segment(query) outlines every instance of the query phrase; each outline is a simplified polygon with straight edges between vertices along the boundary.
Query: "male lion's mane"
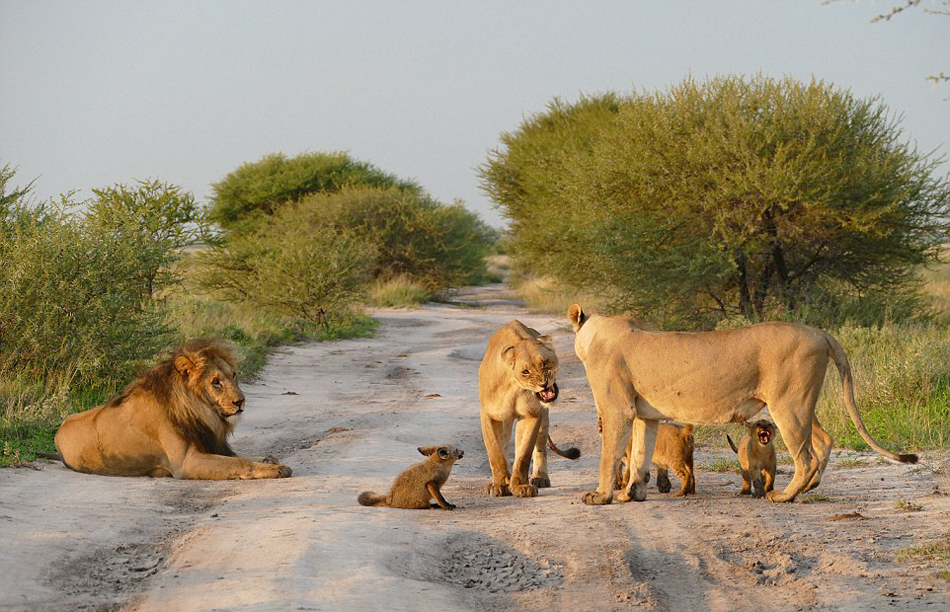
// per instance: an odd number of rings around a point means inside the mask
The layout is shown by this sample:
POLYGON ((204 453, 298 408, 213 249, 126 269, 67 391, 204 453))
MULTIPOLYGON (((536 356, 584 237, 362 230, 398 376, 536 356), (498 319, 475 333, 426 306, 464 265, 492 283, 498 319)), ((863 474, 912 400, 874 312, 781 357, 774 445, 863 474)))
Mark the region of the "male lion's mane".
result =
POLYGON ((202 452, 228 456, 236 456, 226 438, 233 430, 234 424, 221 417, 215 409, 215 403, 198 383, 209 362, 217 357, 234 368, 235 360, 231 352, 214 340, 199 339, 190 341, 150 369, 141 372, 138 377, 126 386, 122 393, 109 400, 105 405, 105 409, 121 406, 133 395, 145 396, 153 400, 155 404, 164 408, 169 419, 182 437, 193 444, 202 452), (183 356, 194 364, 194 372, 180 372, 176 366, 176 361, 183 356))

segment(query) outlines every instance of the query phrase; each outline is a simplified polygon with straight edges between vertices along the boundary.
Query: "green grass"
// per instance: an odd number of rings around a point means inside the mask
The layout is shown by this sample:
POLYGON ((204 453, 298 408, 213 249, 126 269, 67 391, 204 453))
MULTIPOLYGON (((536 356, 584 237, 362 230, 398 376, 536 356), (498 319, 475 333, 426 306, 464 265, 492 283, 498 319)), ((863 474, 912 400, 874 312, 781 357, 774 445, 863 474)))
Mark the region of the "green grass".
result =
POLYGON ((706 470, 719 473, 740 473, 740 465, 737 459, 735 460, 720 458, 714 460, 710 463, 703 466, 706 470))
POLYGON ((868 467, 872 464, 865 459, 855 458, 846 458, 834 462, 833 466, 837 468, 850 469, 868 467))
POLYGON ((950 583, 950 533, 937 540, 927 543, 903 547, 896 552, 895 557, 898 562, 907 562, 914 561, 927 563, 931 566, 942 566, 935 572, 935 576, 950 583))
POLYGON ((900 499, 895 502, 895 508, 900 511, 905 512, 918 512, 924 509, 922 505, 912 502, 900 499))

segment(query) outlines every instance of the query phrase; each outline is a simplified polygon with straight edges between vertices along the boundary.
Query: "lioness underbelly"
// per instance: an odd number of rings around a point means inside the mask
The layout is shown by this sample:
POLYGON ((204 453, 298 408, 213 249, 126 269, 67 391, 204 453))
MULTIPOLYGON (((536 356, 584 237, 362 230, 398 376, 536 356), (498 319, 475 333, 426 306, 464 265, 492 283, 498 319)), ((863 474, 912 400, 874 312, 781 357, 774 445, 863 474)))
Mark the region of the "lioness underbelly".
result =
POLYGON ((657 402, 656 406, 643 396, 637 396, 636 401, 636 411, 638 417, 648 419, 664 419, 696 424, 723 424, 735 422, 743 422, 758 413, 766 405, 761 400, 750 398, 743 401, 731 402, 727 404, 707 403, 698 400, 694 403, 687 401, 673 401, 657 402))

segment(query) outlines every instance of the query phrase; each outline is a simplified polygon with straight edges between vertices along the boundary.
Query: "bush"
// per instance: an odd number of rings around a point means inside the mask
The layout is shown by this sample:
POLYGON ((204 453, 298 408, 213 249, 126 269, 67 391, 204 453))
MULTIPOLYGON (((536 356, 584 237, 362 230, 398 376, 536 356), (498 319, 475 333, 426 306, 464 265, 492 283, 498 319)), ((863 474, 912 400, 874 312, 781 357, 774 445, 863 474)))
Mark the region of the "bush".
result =
POLYGON ((738 313, 751 320, 792 317, 819 323, 857 317, 866 322, 911 316, 921 311, 919 266, 936 261, 939 246, 949 240, 950 181, 933 177, 940 163, 901 143, 898 123, 877 99, 861 100, 821 82, 730 77, 698 82, 691 79, 662 93, 587 97, 572 106, 555 100, 546 113, 528 119, 516 132, 503 135, 502 145, 481 169, 483 186, 510 219, 510 247, 521 266, 589 291, 614 293, 613 309, 631 311, 669 326, 713 327, 718 320, 738 313))
POLYGON ((7 210, 0 241, 0 373, 29 380, 41 380, 71 372, 76 381, 92 387, 112 386, 131 375, 137 367, 164 347, 168 332, 159 306, 150 299, 143 297, 142 280, 151 269, 156 253, 126 240, 124 233, 106 231, 76 214, 67 200, 55 205, 32 205, 21 201, 7 210))
POLYGON ((256 162, 244 164, 221 181, 213 185, 213 195, 209 218, 230 232, 245 233, 251 231, 283 205, 313 193, 332 193, 348 187, 363 186, 386 189, 390 187, 412 193, 421 193, 418 185, 382 171, 368 163, 351 159, 345 152, 331 153, 305 153, 291 159, 280 153, 268 155, 256 162))
POLYGON ((277 213, 273 219, 254 233, 202 253, 201 258, 204 265, 199 277, 201 285, 221 299, 238 303, 245 303, 275 314, 301 319, 312 324, 324 325, 330 317, 345 316, 362 295, 369 280, 369 270, 374 260, 374 252, 364 241, 347 232, 341 232, 330 227, 300 223, 293 207, 277 213))
POLYGON ((298 223, 316 226, 330 226, 341 232, 351 232, 371 245, 377 256, 370 272, 373 277, 385 280, 400 276, 407 277, 421 284, 429 291, 479 282, 486 276, 485 258, 497 236, 494 231, 460 203, 444 205, 426 196, 389 189, 353 188, 334 194, 317 194, 304 199, 292 213, 298 223))

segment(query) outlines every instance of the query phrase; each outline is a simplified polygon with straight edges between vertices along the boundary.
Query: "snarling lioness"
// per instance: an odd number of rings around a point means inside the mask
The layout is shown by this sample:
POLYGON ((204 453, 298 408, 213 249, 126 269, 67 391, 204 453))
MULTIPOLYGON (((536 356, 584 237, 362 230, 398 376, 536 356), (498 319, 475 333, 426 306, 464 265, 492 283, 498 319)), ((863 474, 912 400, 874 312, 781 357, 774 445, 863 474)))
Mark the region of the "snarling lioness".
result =
POLYGON ((562 451, 555 446, 548 436, 549 418, 547 405, 558 398, 556 376, 559 364, 552 345, 552 338, 513 320, 492 335, 479 369, 479 392, 481 407, 481 426, 492 472, 492 480, 488 492, 495 497, 512 494, 521 497, 536 497, 538 488, 550 486, 545 445, 546 440, 554 452, 571 459, 577 459, 581 454, 575 447, 562 451), (512 425, 517 418, 514 464, 509 475, 508 454, 512 425), (528 464, 533 456, 534 462, 532 477, 528 482, 528 464))
POLYGON ((253 460, 237 457, 227 442, 237 415, 243 411, 245 397, 237 383, 234 359, 229 352, 212 341, 197 340, 190 342, 128 385, 123 393, 101 406, 67 417, 55 436, 55 445, 65 465, 76 471, 102 475, 172 477, 186 479, 239 479, 278 478, 290 476, 291 470, 270 458, 253 460))
POLYGON ((771 491, 766 495, 772 502, 785 502, 818 485, 831 453, 832 439, 820 426, 814 410, 830 358, 835 362, 841 378, 846 408, 860 436, 877 452, 898 462, 917 463, 917 455, 892 453, 879 446, 866 431, 855 404, 851 368, 841 345, 831 335, 809 326, 781 323, 766 323, 725 331, 693 333, 647 331, 631 317, 588 315, 575 303, 567 313, 575 334, 575 352, 583 362, 603 426, 602 450, 598 488, 583 497, 587 504, 610 504, 618 466, 632 428, 632 476, 617 500, 643 500, 646 496, 645 478, 652 457, 659 418, 697 424, 720 424, 745 421, 767 406, 795 463, 795 475, 784 491, 771 491))

